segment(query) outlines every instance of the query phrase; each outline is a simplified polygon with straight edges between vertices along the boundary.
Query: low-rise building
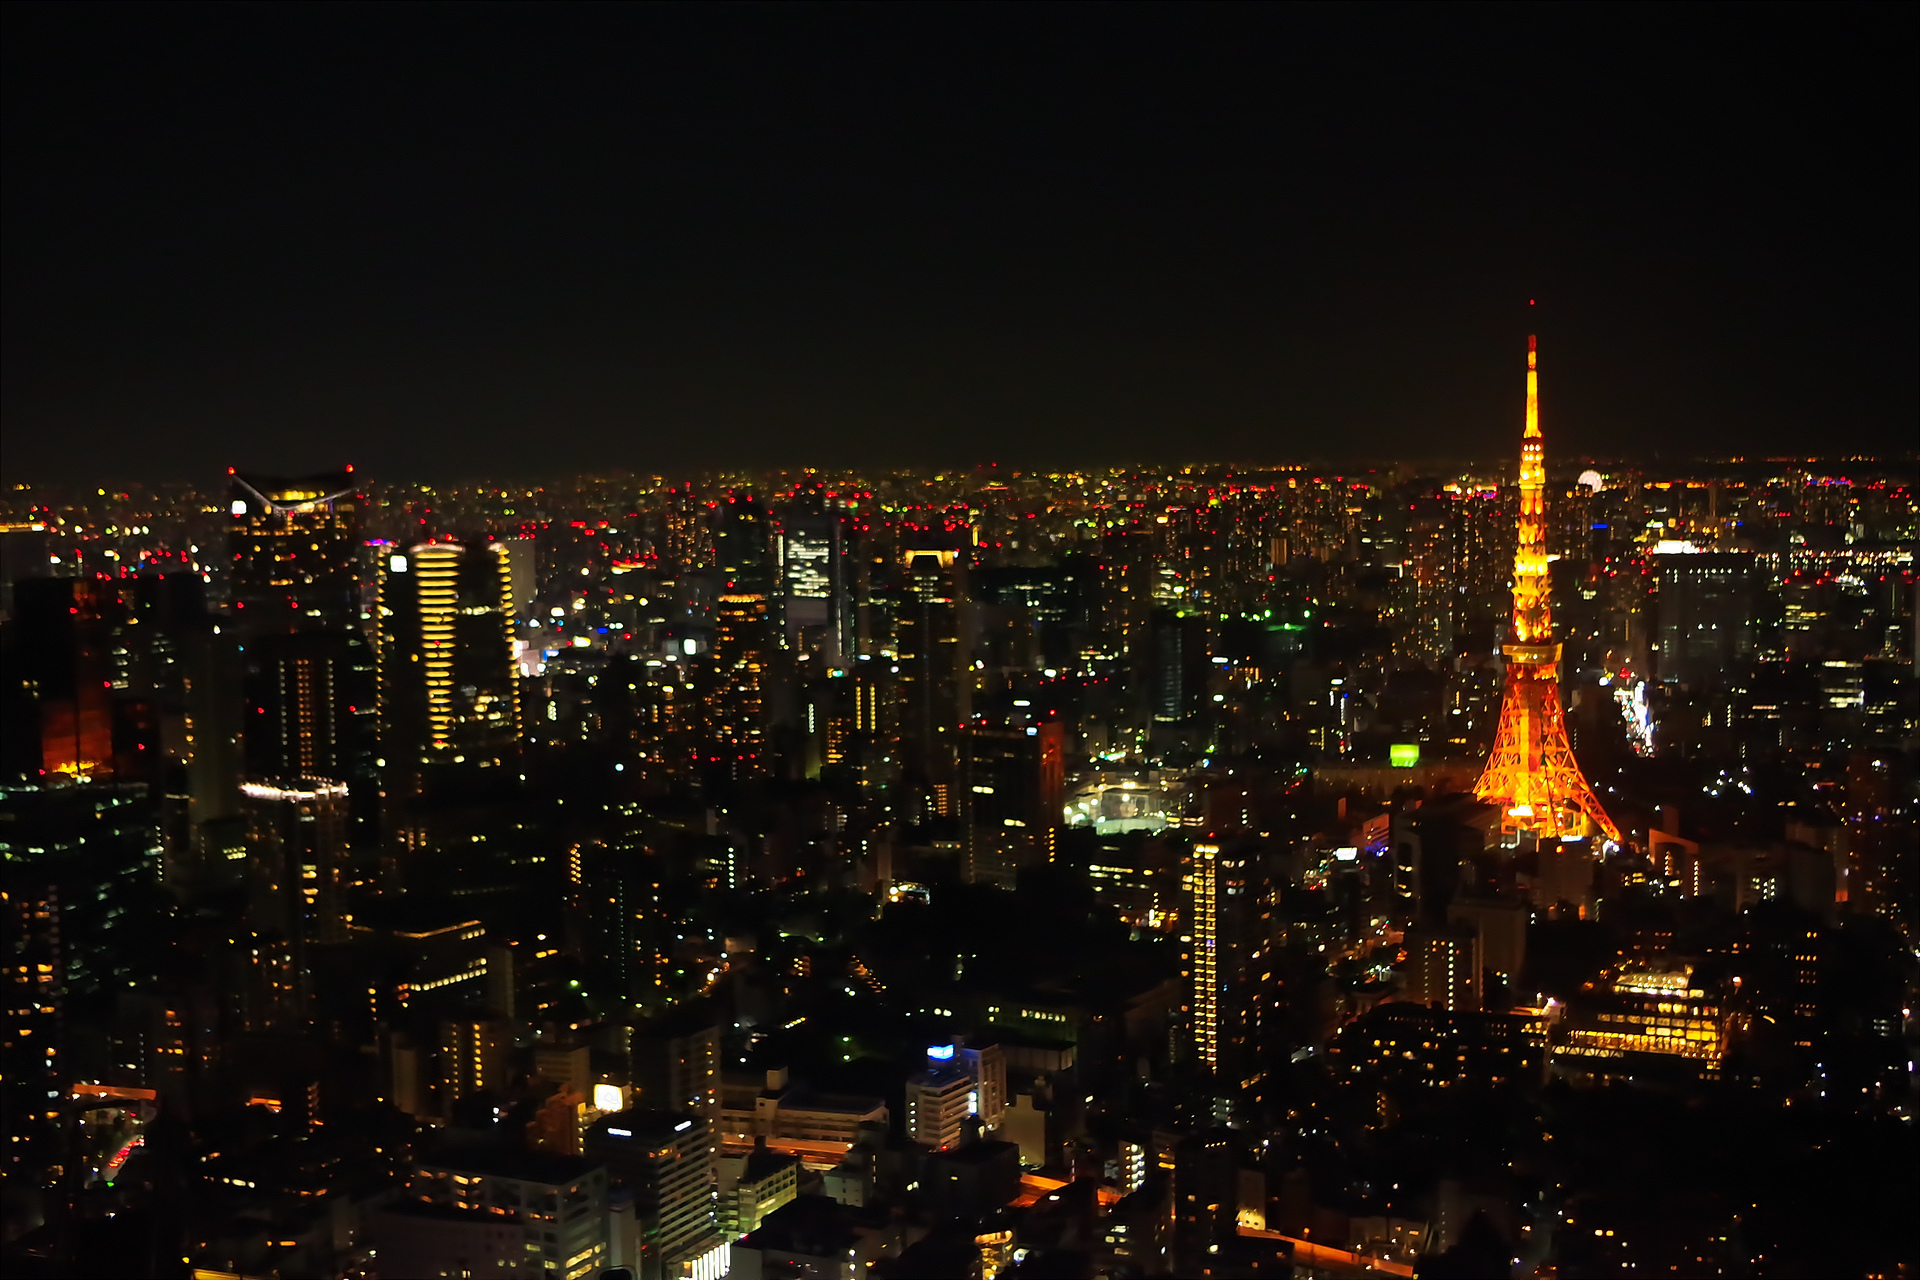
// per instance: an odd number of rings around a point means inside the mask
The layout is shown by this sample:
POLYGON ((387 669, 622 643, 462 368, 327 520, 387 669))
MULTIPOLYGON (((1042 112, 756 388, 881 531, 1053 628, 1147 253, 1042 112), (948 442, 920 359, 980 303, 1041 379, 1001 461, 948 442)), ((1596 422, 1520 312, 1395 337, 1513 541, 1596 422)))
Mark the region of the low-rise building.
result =
POLYGON ((751 1145, 758 1137, 777 1142, 837 1143, 850 1146, 856 1139, 862 1123, 888 1123, 889 1115, 883 1099, 866 1095, 823 1094, 791 1081, 785 1069, 767 1071, 763 1085, 759 1079, 728 1078, 723 1084, 719 1128, 723 1142, 751 1145))
POLYGON ((748 1153, 722 1155, 718 1162, 719 1226, 726 1239, 733 1240, 756 1230, 764 1218, 793 1199, 797 1193, 801 1160, 797 1157, 767 1149, 763 1141, 748 1153))
MULTIPOLYGON (((578 1280, 606 1266, 608 1179, 604 1166, 578 1158, 498 1148, 420 1160, 415 1169, 408 1198, 400 1207, 409 1210, 382 1222, 374 1236, 386 1230, 395 1248, 409 1253, 411 1270, 380 1266, 381 1274, 434 1276, 463 1274, 458 1260, 480 1247, 503 1269, 508 1258, 531 1265, 530 1276, 554 1275, 564 1280, 578 1280), (480 1226, 485 1218, 497 1222, 502 1230, 519 1233, 518 1253, 480 1226), (438 1234, 431 1224, 446 1223, 447 1230, 438 1234)), ((501 1269, 486 1274, 509 1274, 501 1269)))

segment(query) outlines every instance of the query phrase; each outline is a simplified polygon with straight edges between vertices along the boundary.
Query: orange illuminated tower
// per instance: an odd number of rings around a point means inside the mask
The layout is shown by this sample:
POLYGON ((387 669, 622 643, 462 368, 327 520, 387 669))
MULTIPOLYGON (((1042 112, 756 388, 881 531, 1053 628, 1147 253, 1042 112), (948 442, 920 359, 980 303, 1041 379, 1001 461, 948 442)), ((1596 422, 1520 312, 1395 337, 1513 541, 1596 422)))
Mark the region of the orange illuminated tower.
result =
POLYGON ((1512 634, 1503 648, 1506 672, 1501 715, 1491 756, 1474 790, 1478 798, 1501 806, 1503 831, 1530 831, 1540 838, 1575 838, 1600 833, 1617 841, 1619 833, 1582 774, 1570 746, 1557 682, 1561 647, 1553 638, 1544 525, 1544 485, 1543 442, 1539 422, 1536 342, 1529 337, 1526 413, 1520 468, 1521 501, 1514 572, 1512 634))

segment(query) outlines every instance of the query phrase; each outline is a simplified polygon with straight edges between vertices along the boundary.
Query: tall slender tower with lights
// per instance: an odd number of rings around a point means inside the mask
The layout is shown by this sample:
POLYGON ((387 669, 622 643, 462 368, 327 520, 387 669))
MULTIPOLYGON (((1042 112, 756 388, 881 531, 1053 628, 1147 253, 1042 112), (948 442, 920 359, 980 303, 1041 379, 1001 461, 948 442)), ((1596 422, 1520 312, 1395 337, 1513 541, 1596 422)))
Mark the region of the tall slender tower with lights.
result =
POLYGON ((1553 638, 1544 525, 1544 485, 1543 439, 1539 423, 1536 339, 1529 336, 1526 413, 1520 468, 1521 501, 1513 582, 1512 636, 1503 647, 1506 669, 1502 709, 1492 753, 1473 791, 1479 799, 1500 805, 1503 831, 1532 833, 1538 838, 1577 838, 1599 833, 1617 841, 1619 833, 1581 772, 1570 746, 1557 682, 1561 647, 1553 638))

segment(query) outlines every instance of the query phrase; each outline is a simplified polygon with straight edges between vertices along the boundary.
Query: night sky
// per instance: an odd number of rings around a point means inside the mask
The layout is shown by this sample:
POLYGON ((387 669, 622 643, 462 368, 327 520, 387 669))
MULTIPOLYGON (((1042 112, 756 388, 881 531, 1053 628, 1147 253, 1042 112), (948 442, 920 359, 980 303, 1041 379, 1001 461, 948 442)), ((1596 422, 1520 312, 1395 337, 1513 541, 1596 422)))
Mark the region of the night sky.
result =
POLYGON ((1912 450, 1917 436, 1916 137, 1911 30, 1900 6, 1367 8, 1147 6, 57 6, 4 5, 4 466, 6 479, 212 478, 229 465, 292 472, 349 462, 385 479, 545 475, 592 467, 1111 463, 1507 455, 1517 444, 1529 297, 1537 307, 1550 450, 1607 455, 1912 450))

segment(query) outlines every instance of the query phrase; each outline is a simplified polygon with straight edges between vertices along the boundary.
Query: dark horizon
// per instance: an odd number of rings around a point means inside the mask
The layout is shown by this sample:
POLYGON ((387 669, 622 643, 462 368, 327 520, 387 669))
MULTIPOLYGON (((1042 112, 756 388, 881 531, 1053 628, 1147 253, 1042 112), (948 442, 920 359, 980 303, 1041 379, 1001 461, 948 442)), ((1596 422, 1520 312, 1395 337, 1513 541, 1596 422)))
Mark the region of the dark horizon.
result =
MULTIPOLYGON (((754 487, 777 478, 816 474, 872 480, 903 474, 937 474, 956 482, 968 476, 979 479, 1121 472, 1150 477, 1175 477, 1183 469, 1253 475, 1296 470, 1309 477, 1360 476, 1442 479, 1499 472, 1504 483, 1513 482, 1518 449, 1513 457, 1424 456, 1387 458, 1324 455, 1264 458, 1116 459, 1094 466, 1044 462, 1020 466, 995 460, 926 461, 911 465, 688 466, 658 469, 611 465, 594 468, 551 468, 385 473, 343 460, 309 469, 274 472, 240 465, 237 471, 281 479, 310 479, 349 467, 362 490, 422 486, 455 489, 494 486, 559 487, 583 481, 607 481, 623 478, 677 485, 754 487)), ((1878 454, 1816 454, 1727 457, 1668 455, 1656 450, 1640 454, 1554 456, 1550 440, 1547 465, 1550 475, 1561 477, 1592 467, 1606 476, 1624 472, 1696 479, 1709 476, 1745 479, 1802 469, 1813 475, 1833 475, 1852 469, 1913 485, 1920 476, 1920 452, 1912 449, 1878 454)), ((51 501, 85 497, 86 488, 103 488, 108 494, 181 485, 207 492, 225 491, 231 476, 224 465, 200 475, 172 476, 109 474, 39 479, 7 475, 6 484, 15 496, 51 501)))
POLYGON ((7 15, 4 469, 9 483, 115 474, 192 480, 234 465, 297 473, 350 459, 379 476, 826 466, 1099 465, 1326 454, 1506 456, 1518 429, 1526 333, 1539 330, 1549 456, 1778 454, 1906 451, 1920 417, 1911 127, 1893 10, 1551 11, 1521 26, 1499 11, 1064 8, 242 9, 14 5, 7 15))

